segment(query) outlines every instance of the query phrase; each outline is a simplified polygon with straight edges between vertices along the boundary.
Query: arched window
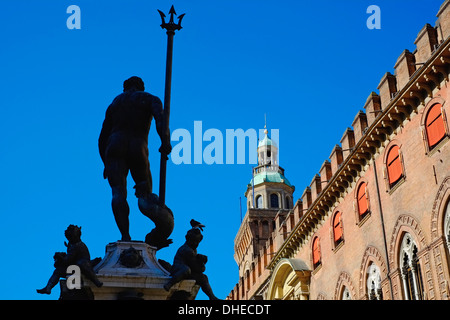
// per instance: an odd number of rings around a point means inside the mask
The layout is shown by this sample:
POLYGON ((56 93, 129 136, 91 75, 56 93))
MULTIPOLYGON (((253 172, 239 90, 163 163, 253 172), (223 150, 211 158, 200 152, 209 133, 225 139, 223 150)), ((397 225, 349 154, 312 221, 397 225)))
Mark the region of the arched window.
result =
POLYGON ((274 193, 270 195, 270 198, 271 208, 279 208, 279 199, 277 194, 274 193))
POLYGON ((349 290, 346 286, 343 288, 342 295, 341 299, 344 300, 352 300, 351 295, 349 290))
POLYGON ((317 236, 313 241, 312 253, 313 263, 313 267, 314 269, 318 267, 321 263, 321 256, 319 239, 317 236))
POLYGON ((391 187, 400 180, 403 175, 403 171, 402 166, 399 150, 399 148, 397 145, 393 145, 389 150, 387 157, 387 162, 386 160, 388 179, 389 183, 390 187, 391 187))
POLYGON ((427 138, 428 145, 430 149, 435 146, 445 137, 446 133, 444 120, 442 112, 442 105, 438 103, 432 106, 429 110, 425 122, 425 126, 427 138))
POLYGON ((381 276, 380 270, 378 266, 376 264, 372 263, 369 267, 367 271, 368 278, 367 279, 367 290, 369 298, 369 300, 382 300, 381 276))
POLYGON ((369 209, 369 205, 367 191, 367 186, 365 182, 364 182, 362 183, 361 183, 357 191, 357 200, 358 212, 361 219, 363 217, 368 213, 369 209))
POLYGON ((286 209, 290 209, 292 208, 291 206, 291 202, 289 196, 286 196, 285 201, 285 207, 286 209))
POLYGON ((248 291, 250 288, 250 270, 247 269, 245 274, 246 282, 246 290, 248 291))
POLYGON ((262 197, 261 195, 257 195, 256 198, 256 208, 263 208, 263 204, 262 197))
POLYGON ((338 211, 334 216, 333 221, 333 228, 334 242, 335 246, 342 242, 343 238, 343 231, 341 217, 341 212, 338 211))
POLYGON ((419 300, 423 299, 423 283, 421 274, 421 270, 418 257, 417 256, 418 249, 416 244, 412 237, 409 233, 405 233, 401 244, 400 251, 401 275, 405 300, 419 300))

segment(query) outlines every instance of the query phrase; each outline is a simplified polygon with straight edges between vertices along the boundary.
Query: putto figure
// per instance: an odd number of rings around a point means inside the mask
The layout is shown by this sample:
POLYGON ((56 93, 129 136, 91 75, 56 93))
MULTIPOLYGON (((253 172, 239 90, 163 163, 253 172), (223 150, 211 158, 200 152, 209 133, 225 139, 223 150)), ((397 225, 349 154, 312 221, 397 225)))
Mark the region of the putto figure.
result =
MULTIPOLYGON (((195 225, 196 226, 188 231, 185 237, 186 241, 177 251, 170 271, 171 275, 171 279, 164 285, 165 290, 169 291, 172 286, 185 279, 194 279, 200 286, 203 292, 207 295, 210 300, 219 300, 214 294, 209 283, 208 277, 204 273, 206 268, 205 265, 207 262, 207 256, 197 253, 197 248, 203 237, 198 225, 205 226, 193 220, 195 225)), ((191 226, 193 223, 191 220, 191 226)))
POLYGON ((112 189, 112 210, 123 241, 130 241, 131 237, 129 233, 129 207, 127 201, 127 178, 129 171, 135 183, 135 194, 138 199, 140 211, 155 223, 155 229, 147 237, 148 244, 160 248, 166 246, 171 242, 167 238, 173 230, 173 214, 164 204, 163 208, 159 207, 158 195, 152 194, 152 179, 148 157, 148 137, 152 119, 155 119, 157 132, 161 140, 160 152, 166 155, 171 153, 170 131, 165 122, 161 100, 150 93, 144 92, 145 88, 142 79, 134 76, 124 81, 122 93, 116 97, 107 109, 99 139, 99 152, 105 167, 103 177, 107 179, 112 189))
POLYGON ((64 242, 67 248, 67 253, 61 252, 56 252, 54 256, 55 263, 54 264, 55 269, 46 286, 41 289, 37 289, 37 292, 41 294, 50 294, 52 289, 58 282, 61 278, 65 278, 67 274, 67 268, 71 265, 76 265, 80 267, 81 273, 94 283, 97 287, 101 287, 103 284, 97 277, 93 269, 93 267, 97 259, 90 261, 90 254, 88 249, 84 242, 81 241, 81 227, 70 225, 65 231, 65 236, 69 242, 68 244, 64 242))

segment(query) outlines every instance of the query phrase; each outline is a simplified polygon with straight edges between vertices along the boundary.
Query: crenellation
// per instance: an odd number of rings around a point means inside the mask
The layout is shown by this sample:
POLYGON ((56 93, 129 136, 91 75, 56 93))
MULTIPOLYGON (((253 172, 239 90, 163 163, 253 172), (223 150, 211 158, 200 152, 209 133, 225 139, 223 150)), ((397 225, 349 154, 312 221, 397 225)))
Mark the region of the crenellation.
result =
POLYGON ((396 64, 394 66, 397 83, 397 88, 399 91, 409 82, 410 78, 416 70, 416 63, 414 54, 407 49, 405 49, 401 54, 397 60, 396 64))
POLYGON ((418 35, 414 43, 415 43, 417 49, 415 55, 415 60, 419 63, 423 63, 429 59, 434 51, 438 45, 438 37, 436 28, 432 27, 428 22, 421 30, 418 35))
POLYGON ((311 206, 312 200, 311 193, 311 189, 308 185, 308 187, 306 187, 301 197, 304 208, 307 209, 311 206))
POLYGON ((332 150, 332 152, 329 158, 330 160, 331 165, 331 169, 332 175, 335 175, 338 170, 340 166, 343 161, 343 156, 342 149, 340 145, 336 144, 332 150))
POLYGON ((319 174, 321 178, 322 189, 324 189, 328 182, 331 178, 332 177, 331 164, 329 160, 325 160, 322 165, 319 171, 319 174))
POLYGON ((447 1, 444 1, 439 10, 437 14, 438 22, 437 20, 438 34, 438 39, 439 37, 441 43, 446 40, 450 34, 450 0, 445 0, 447 1))
MULTIPOLYGON (((380 96, 379 101, 377 101, 380 105, 378 110, 383 110, 387 108, 392 99, 398 91, 397 86, 397 80, 396 76, 391 74, 390 72, 386 72, 380 81, 379 86, 378 84, 379 96, 380 96)), ((378 116, 379 112, 375 112, 372 118, 368 113, 368 118, 370 117, 369 126, 372 122, 378 116)), ((373 111, 375 110, 370 110, 373 111)))
POLYGON ((366 132, 368 126, 367 117, 366 113, 364 111, 360 110, 355 117, 352 123, 353 130, 354 134, 355 144, 356 145, 366 132))
POLYGON ((368 126, 370 126, 381 112, 382 111, 381 106, 381 100, 379 95, 375 92, 371 92, 366 101, 364 107, 366 115, 368 126))
POLYGON ((348 155, 350 155, 355 145, 355 137, 354 132, 351 128, 347 128, 344 133, 340 141, 342 148, 343 156, 344 160, 348 155))
POLYGON ((295 204, 295 205, 293 209, 297 222, 303 217, 304 212, 303 207, 303 203, 301 199, 298 199, 295 204))
POLYGON ((315 174, 310 184, 310 186, 312 197, 312 201, 313 203, 318 196, 319 196, 322 190, 320 174, 315 174))

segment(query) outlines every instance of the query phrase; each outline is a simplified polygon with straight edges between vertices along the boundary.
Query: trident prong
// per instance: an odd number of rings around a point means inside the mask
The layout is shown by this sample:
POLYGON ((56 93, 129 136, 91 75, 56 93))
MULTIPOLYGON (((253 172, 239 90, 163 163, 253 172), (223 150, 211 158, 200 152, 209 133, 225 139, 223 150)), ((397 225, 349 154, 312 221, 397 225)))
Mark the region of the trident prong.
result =
POLYGON ((178 17, 178 21, 177 25, 174 21, 174 15, 177 15, 173 5, 172 5, 169 12, 170 16, 169 22, 166 23, 165 20, 166 15, 161 11, 157 10, 161 16, 162 22, 161 26, 162 28, 167 30, 167 32, 175 32, 173 31, 182 29, 181 22, 185 14, 182 14, 178 17))

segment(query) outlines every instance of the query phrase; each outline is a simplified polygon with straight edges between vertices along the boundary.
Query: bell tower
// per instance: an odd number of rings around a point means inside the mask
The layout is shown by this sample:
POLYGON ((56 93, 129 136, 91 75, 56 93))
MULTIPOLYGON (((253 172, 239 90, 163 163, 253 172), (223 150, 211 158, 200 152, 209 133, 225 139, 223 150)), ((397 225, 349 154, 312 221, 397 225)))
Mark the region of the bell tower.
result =
POLYGON ((245 194, 247 201, 247 208, 258 209, 293 209, 293 193, 295 188, 290 183, 284 174, 284 169, 278 165, 278 147, 274 141, 269 137, 267 128, 264 129, 264 138, 259 141, 257 150, 258 156, 258 166, 254 168, 252 178, 245 194))
POLYGON ((257 149, 258 159, 258 165, 253 168, 252 177, 245 193, 247 206, 247 210, 235 239, 235 259, 239 267, 239 272, 241 281, 239 285, 242 292, 247 292, 254 282, 248 279, 256 279, 258 273, 262 272, 267 262, 273 253, 273 233, 275 230, 275 218, 279 216, 285 216, 293 207, 293 193, 295 188, 284 175, 284 169, 279 166, 278 158, 279 154, 278 144, 270 138, 267 128, 264 126, 264 137, 259 141, 257 149))

